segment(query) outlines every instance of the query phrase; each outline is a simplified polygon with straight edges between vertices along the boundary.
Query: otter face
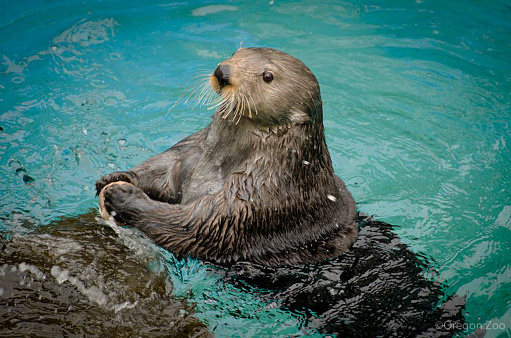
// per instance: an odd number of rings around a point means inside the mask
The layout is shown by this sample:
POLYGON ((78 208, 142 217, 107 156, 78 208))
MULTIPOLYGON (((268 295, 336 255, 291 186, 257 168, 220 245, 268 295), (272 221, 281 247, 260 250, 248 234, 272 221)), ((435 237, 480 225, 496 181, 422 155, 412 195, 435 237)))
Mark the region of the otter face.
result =
POLYGON ((239 122, 240 118, 248 118, 259 124, 270 126, 277 126, 308 123, 321 108, 321 98, 318 82, 310 70, 299 60, 285 53, 268 48, 243 48, 238 50, 228 59, 220 63, 210 77, 210 86, 219 94, 221 98, 218 104, 218 113, 225 118, 232 116, 233 121, 239 122))

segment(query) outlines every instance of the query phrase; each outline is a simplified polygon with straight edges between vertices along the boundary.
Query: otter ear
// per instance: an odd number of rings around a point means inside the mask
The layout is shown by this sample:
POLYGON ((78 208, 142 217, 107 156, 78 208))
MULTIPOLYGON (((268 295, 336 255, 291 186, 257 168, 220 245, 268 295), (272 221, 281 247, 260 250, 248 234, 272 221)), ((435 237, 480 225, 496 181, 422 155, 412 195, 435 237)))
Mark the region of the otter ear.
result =
POLYGON ((293 109, 290 114, 289 119, 292 124, 306 124, 311 123, 311 119, 309 115, 305 112, 301 110, 297 109, 293 109))

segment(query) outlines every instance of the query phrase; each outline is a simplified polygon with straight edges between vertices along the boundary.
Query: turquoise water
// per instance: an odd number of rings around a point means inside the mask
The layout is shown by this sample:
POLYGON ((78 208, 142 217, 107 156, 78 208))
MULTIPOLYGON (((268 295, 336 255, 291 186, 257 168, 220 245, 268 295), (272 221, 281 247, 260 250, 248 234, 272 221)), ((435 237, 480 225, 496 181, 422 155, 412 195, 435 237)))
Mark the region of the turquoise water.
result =
MULTIPOLYGON (((96 206, 94 181, 109 172, 128 169, 208 124, 211 111, 182 104, 169 111, 193 76, 209 71, 241 46, 268 46, 285 51, 303 60, 318 77, 322 89, 327 140, 337 174, 345 180, 361 211, 398 226, 396 233, 417 253, 433 258, 431 277, 449 284, 447 292, 467 296, 465 320, 473 326, 490 324, 487 336, 511 336, 511 195, 509 188, 511 181, 511 3, 502 1, 457 3, 444 1, 300 2, 276 1, 191 2, 175 3, 136 1, 84 2, 3 1, 0 6, 0 229, 5 236, 25 233, 61 217, 79 215, 96 206)), ((251 297, 218 283, 205 267, 193 260, 171 268, 176 293, 197 304, 197 316, 223 335, 235 330, 256 335, 273 331, 278 323, 287 323, 287 333, 295 332, 301 318, 269 308, 258 315, 247 316, 257 305, 243 305, 242 297, 251 297), (218 294, 216 306, 200 297, 206 291, 218 294)))

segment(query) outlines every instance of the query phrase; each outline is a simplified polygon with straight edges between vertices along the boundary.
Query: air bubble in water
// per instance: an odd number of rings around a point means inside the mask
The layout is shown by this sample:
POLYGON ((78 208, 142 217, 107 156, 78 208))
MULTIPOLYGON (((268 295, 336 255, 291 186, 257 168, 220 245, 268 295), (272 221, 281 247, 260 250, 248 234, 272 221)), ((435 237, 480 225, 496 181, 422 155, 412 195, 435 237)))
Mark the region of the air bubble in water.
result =
POLYGON ((12 81, 15 84, 19 84, 25 81, 25 79, 23 77, 19 76, 12 78, 11 82, 12 81))
POLYGON ((112 60, 117 60, 121 59, 121 54, 114 52, 115 53, 110 53, 109 58, 112 60))

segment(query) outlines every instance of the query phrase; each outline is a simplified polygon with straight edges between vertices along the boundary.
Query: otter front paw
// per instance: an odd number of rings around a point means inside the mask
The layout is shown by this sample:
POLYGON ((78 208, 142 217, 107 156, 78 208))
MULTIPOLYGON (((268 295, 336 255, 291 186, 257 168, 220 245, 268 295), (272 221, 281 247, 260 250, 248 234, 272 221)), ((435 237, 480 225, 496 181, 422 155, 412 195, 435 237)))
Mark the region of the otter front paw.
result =
POLYGON ((100 180, 96 181, 96 196, 98 196, 102 189, 106 187, 109 184, 115 182, 121 182, 119 181, 130 183, 133 185, 136 185, 136 181, 135 174, 131 172, 127 171, 118 171, 120 172, 116 172, 103 176, 100 180))
POLYGON ((137 219, 147 211, 151 206, 151 201, 149 198, 141 189, 130 184, 111 184, 106 186, 102 192, 101 201, 102 207, 107 214, 112 214, 116 222, 121 222, 126 224, 135 225, 137 219))

